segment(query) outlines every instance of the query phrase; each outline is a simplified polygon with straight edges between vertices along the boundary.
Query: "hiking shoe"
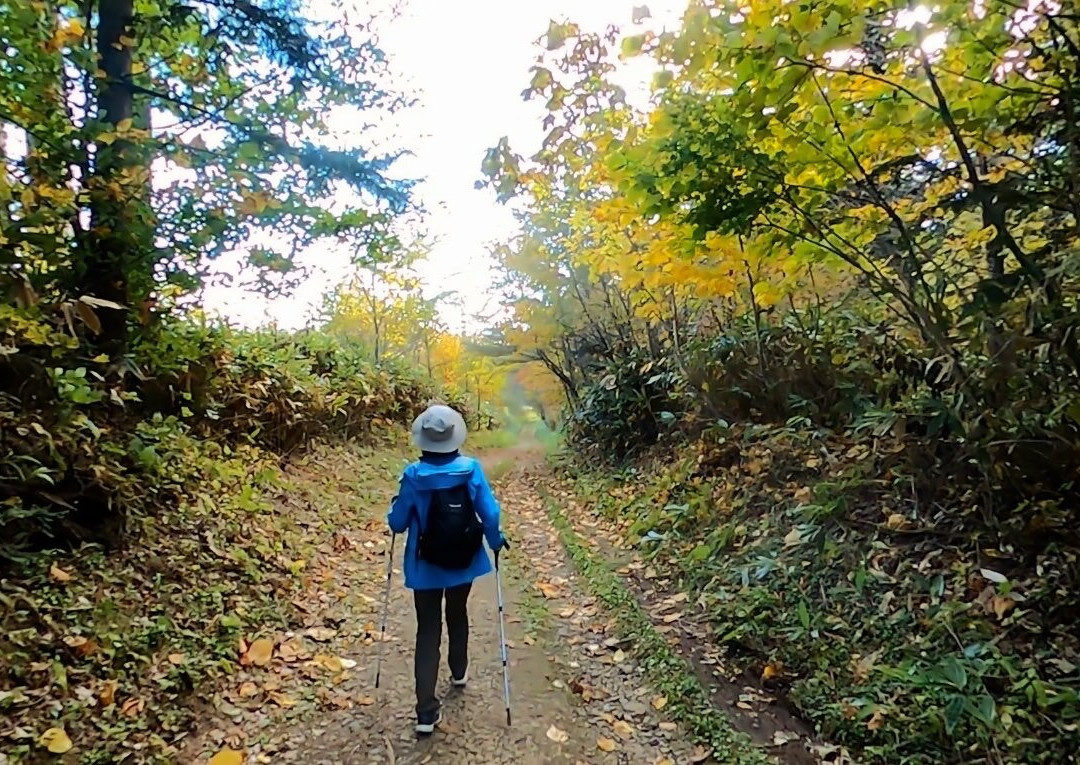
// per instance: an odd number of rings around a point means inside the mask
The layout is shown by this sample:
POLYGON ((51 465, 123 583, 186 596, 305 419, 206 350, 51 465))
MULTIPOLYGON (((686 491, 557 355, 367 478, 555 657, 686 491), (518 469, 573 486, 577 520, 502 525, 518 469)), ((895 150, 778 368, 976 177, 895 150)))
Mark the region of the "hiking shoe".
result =
POLYGON ((418 718, 415 728, 416 733, 420 735, 429 735, 433 733, 435 729, 442 721, 442 714, 440 709, 434 716, 434 718, 429 720, 418 718))
POLYGON ((467 684, 468 680, 468 674, 466 669, 466 671, 461 678, 451 678, 451 682, 453 687, 458 688, 465 688, 467 684))

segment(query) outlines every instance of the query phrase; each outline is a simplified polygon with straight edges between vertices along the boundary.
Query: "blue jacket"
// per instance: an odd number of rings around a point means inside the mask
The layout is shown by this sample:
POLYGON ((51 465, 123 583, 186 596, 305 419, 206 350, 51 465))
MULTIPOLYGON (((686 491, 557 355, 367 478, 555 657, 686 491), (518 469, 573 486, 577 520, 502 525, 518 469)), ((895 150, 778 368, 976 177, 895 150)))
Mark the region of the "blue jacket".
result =
POLYGON ((437 589, 448 588, 467 583, 492 571, 492 564, 487 550, 482 545, 469 567, 461 570, 446 570, 420 560, 417 549, 420 530, 426 521, 434 489, 444 489, 467 484, 477 514, 482 524, 486 540, 491 549, 497 549, 501 542, 500 521, 500 508, 477 460, 454 454, 442 456, 425 456, 407 467, 401 477, 399 490, 386 519, 390 528, 396 534, 407 533, 403 566, 406 587, 410 589, 437 589))

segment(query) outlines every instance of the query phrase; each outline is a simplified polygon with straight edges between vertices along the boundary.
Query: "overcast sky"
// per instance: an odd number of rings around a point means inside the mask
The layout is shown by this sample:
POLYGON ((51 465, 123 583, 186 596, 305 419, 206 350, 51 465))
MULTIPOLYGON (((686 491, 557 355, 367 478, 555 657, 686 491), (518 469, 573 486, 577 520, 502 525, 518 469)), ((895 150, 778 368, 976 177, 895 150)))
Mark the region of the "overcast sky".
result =
MULTIPOLYGON (((584 28, 599 30, 610 22, 629 29, 634 0, 532 0, 518 3, 505 0, 409 0, 401 17, 381 31, 381 40, 399 82, 419 99, 419 104, 394 120, 399 144, 416 155, 403 160, 398 173, 424 179, 417 192, 430 213, 423 228, 438 241, 421 273, 432 294, 449 289, 462 293, 464 316, 453 310, 443 314, 454 331, 472 327, 464 318, 497 304, 492 287, 493 273, 487 255, 487 244, 512 234, 514 223, 508 210, 499 206, 490 192, 474 189, 484 152, 505 134, 520 153, 535 151, 542 137, 542 104, 522 101, 520 94, 528 84, 537 49, 533 42, 544 33, 550 19, 575 21, 584 28)), ((325 290, 348 278, 349 269, 346 256, 321 249, 301 258, 313 267, 311 278, 291 297, 268 301, 235 289, 212 289, 207 296, 207 306, 247 325, 273 320, 286 327, 302 326, 325 290)), ((686 0, 657 0, 648 3, 654 26, 678 20, 686 0)), ((620 79, 644 95, 652 69, 641 60, 620 79)), ((328 7, 341 5, 339 0, 312 0, 328 7)))

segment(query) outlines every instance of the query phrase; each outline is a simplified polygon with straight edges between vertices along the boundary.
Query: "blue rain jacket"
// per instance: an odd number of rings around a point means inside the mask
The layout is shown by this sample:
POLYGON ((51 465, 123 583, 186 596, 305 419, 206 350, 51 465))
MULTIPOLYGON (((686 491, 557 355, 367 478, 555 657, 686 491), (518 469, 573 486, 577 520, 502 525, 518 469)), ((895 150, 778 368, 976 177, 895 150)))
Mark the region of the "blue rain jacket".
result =
POLYGON ((502 537, 500 530, 500 508, 477 460, 456 454, 441 456, 426 455, 406 468, 401 478, 398 494, 394 499, 387 517, 388 526, 395 534, 407 533, 403 566, 406 587, 410 589, 444 589, 464 584, 493 571, 492 563, 487 549, 481 546, 469 567, 461 570, 447 570, 420 560, 417 551, 420 530, 426 522, 434 490, 445 489, 467 484, 475 510, 482 524, 485 538, 489 547, 493 550, 499 547, 502 537))

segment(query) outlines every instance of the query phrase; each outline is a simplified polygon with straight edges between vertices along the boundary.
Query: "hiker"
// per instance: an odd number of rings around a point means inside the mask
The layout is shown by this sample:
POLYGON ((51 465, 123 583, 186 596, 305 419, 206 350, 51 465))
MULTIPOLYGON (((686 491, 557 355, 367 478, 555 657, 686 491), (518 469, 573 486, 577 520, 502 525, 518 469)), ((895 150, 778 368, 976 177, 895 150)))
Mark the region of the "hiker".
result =
POLYGON ((484 538, 495 553, 509 544, 500 530, 500 509, 478 461, 458 453, 466 438, 466 422, 458 412, 445 405, 430 406, 412 423, 412 441, 422 452, 420 459, 407 467, 402 475, 398 495, 394 498, 386 521, 395 534, 408 532, 403 563, 405 586, 413 591, 417 623, 415 654, 416 732, 424 735, 432 733, 441 720, 440 702, 436 694, 441 642, 443 599, 449 642, 448 661, 453 688, 464 688, 467 682, 469 629, 467 603, 473 580, 492 571, 492 564, 483 544, 484 538))

